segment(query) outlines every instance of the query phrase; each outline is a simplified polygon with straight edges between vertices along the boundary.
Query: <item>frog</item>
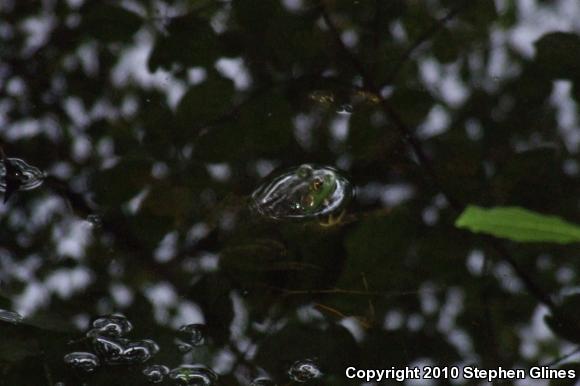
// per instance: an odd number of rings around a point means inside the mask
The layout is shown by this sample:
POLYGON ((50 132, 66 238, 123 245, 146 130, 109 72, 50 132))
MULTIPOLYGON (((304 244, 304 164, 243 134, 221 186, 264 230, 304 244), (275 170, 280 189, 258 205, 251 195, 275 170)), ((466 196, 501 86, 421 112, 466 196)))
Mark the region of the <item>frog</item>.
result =
POLYGON ((318 219, 320 226, 329 227, 339 224, 345 212, 344 208, 353 197, 354 189, 350 183, 339 170, 332 167, 313 164, 304 164, 288 169, 269 178, 255 190, 251 197, 251 207, 259 214, 265 217, 276 220, 303 220, 318 219))

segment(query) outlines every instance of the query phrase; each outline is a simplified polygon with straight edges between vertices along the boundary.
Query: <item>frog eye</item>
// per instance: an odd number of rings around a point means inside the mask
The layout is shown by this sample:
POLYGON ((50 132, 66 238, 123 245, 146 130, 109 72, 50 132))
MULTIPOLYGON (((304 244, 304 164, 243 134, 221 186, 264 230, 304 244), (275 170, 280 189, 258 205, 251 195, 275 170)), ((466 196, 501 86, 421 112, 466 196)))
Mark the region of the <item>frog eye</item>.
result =
POLYGON ((297 170, 296 173, 299 178, 304 179, 308 178, 312 175, 313 171, 313 167, 307 164, 303 164, 305 165, 301 165, 297 170))
POLYGON ((316 178, 311 182, 310 186, 310 190, 313 191, 318 191, 322 188, 323 182, 324 181, 320 178, 316 178))

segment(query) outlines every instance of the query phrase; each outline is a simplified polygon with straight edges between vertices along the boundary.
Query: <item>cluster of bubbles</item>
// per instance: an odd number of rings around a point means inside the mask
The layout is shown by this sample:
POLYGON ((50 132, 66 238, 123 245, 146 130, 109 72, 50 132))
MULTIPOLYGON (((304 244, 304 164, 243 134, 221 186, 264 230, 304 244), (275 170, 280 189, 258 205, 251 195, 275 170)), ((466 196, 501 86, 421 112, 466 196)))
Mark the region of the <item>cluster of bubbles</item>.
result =
MULTIPOLYGON (((335 169, 327 166, 304 164, 267 179, 252 195, 252 207, 260 214, 273 219, 307 219, 331 214, 343 208, 352 198, 354 191, 349 181, 335 169)), ((86 333, 86 337, 92 344, 94 352, 78 351, 67 353, 63 359, 66 364, 84 373, 93 373, 102 365, 138 365, 149 361, 161 348, 151 339, 131 340, 125 337, 134 329, 131 322, 122 315, 109 315, 100 317, 93 321, 91 329, 86 333)), ((202 365, 184 364, 172 369, 164 365, 153 364, 144 368, 142 372, 149 382, 157 384, 169 379, 174 385, 191 386, 212 386, 217 382, 218 376, 212 369, 202 365)), ((8 195, 15 191, 33 189, 41 185, 46 176, 44 172, 17 158, 3 158, 0 164, 0 192, 4 192, 8 195)), ((175 340, 178 349, 183 353, 191 352, 195 348, 206 344, 206 326, 202 324, 188 324, 179 328, 179 336, 175 340)), ((322 373, 315 361, 308 359, 295 362, 288 371, 288 376, 293 382, 304 383, 321 377, 322 373)), ((310 95, 311 99, 326 104, 335 104, 335 95, 317 90, 310 95)), ((16 324, 22 322, 22 316, 14 312, 0 309, 0 321, 16 324)), ((260 377, 253 380, 250 386, 277 386, 270 378, 260 377)), ((102 225, 102 218, 97 215, 89 215, 86 220, 97 228, 102 225)), ((377 103, 375 96, 361 92, 354 97, 377 103)), ((350 114, 352 111, 352 104, 341 104, 336 112, 350 114)), ((58 385, 65 385, 59 381, 58 385)))
POLYGON ((68 365, 87 373, 92 373, 103 363, 109 365, 131 365, 144 363, 153 357, 159 350, 159 346, 153 341, 148 339, 132 341, 124 337, 133 329, 131 322, 123 316, 117 315, 111 315, 98 318, 93 321, 91 329, 86 333, 86 337, 91 340, 93 348, 96 354, 89 352, 72 352, 64 356, 64 360, 68 365))
POLYGON ((351 184, 337 169, 327 166, 322 166, 311 164, 304 164, 297 167, 291 168, 267 179, 253 192, 251 205, 255 212, 266 217, 277 220, 292 219, 310 219, 329 215, 341 211, 353 197, 354 190, 351 184))
MULTIPOLYGON (((135 341, 131 341, 124 337, 134 329, 131 322, 122 315, 110 315, 100 317, 93 321, 92 327, 86 334, 86 338, 91 340, 95 353, 82 351, 68 353, 64 357, 64 362, 70 366, 84 373, 92 373, 103 364, 108 365, 136 365, 145 363, 159 351, 159 346, 153 341, 148 339, 135 341)), ((167 366, 159 364, 152 364, 145 367, 142 372, 150 383, 158 384, 168 380, 174 385, 185 386, 211 386, 217 384, 218 376, 211 368, 198 364, 184 364, 172 369, 167 366)), ((194 348, 205 344, 207 340, 206 333, 206 326, 202 324, 188 324, 179 328, 180 337, 176 341, 179 351, 188 352, 194 348)), ((304 383, 321 377, 322 373, 315 361, 311 359, 295 361, 288 371, 288 376, 293 382, 304 383)), ((258 377, 252 381, 250 386, 276 386, 275 382, 265 377, 258 377)))
MULTIPOLYGON (((92 327, 86 334, 86 338, 91 341, 95 353, 87 352, 71 352, 64 356, 64 362, 76 369, 85 373, 93 373, 101 364, 112 365, 135 365, 142 364, 150 360, 159 350, 159 346, 153 341, 148 339, 132 341, 124 337, 132 331, 133 327, 130 321, 122 315, 107 315, 93 321, 92 327)), ((160 383, 167 379, 171 380, 173 384, 185 386, 210 386, 215 384, 218 378, 217 374, 211 369, 202 365, 181 365, 173 369, 161 364, 153 364, 144 368, 142 372, 149 382, 155 384, 160 383)), ((179 328, 180 337, 176 341, 178 347, 181 352, 187 352, 206 343, 206 327, 202 324, 188 324, 179 328)))

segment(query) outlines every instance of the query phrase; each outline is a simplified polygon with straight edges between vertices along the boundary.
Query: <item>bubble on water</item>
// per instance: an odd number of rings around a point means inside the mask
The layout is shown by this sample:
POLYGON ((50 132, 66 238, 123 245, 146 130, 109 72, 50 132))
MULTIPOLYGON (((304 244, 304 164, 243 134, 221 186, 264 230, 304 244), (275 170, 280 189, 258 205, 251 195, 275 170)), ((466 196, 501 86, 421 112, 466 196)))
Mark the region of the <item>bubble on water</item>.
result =
POLYGON ((120 337, 125 335, 130 332, 133 328, 132 324, 128 319, 123 316, 119 315, 107 315, 94 320, 92 324, 93 328, 87 332, 87 336, 92 337, 99 336, 120 337))
POLYGON ((150 365, 143 370, 143 374, 147 377, 148 381, 152 383, 161 383, 169 373, 170 371, 168 367, 163 365, 150 365))
POLYGON ((354 190, 350 182, 335 168, 310 164, 305 164, 284 171, 268 178, 254 191, 251 197, 251 208, 259 214, 272 219, 309 219, 322 216, 326 216, 341 211, 350 201, 354 194, 354 190))
POLYGON ((159 350, 159 346, 153 341, 148 339, 139 341, 132 342, 127 339, 102 336, 98 336, 93 339, 94 349, 107 364, 114 365, 129 365, 143 363, 152 358, 159 350))
POLYGON ((189 352, 195 347, 204 345, 206 341, 206 335, 207 327, 203 324, 187 324, 189 325, 184 325, 179 328, 180 337, 175 340, 179 350, 182 352, 189 352))
POLYGON ((119 360, 122 356, 126 347, 129 343, 129 339, 115 338, 103 336, 98 336, 93 339, 93 345, 94 349, 100 357, 104 359, 106 362, 119 360))
POLYGON ((92 227, 97 228, 101 228, 103 223, 103 220, 101 216, 96 214, 91 214, 86 217, 86 221, 89 222, 92 227))
POLYGON ((271 380, 271 379, 263 377, 259 377, 259 378, 254 379, 250 385, 251 386, 277 386, 276 383, 271 380))
POLYGON ((86 352, 72 352, 64 356, 64 362, 68 365, 75 368, 87 373, 91 373, 95 371, 100 365, 100 361, 98 357, 92 353, 86 352))
POLYGON ((344 115, 349 115, 353 113, 353 106, 350 104, 342 104, 337 108, 336 112, 339 114, 344 115))
POLYGON ((169 377, 175 384, 185 386, 210 386, 214 385, 218 378, 217 374, 211 369, 202 365, 182 365, 170 371, 169 377))
POLYGON ((152 340, 146 339, 140 341, 134 342, 129 344, 125 351, 123 355, 125 361, 132 363, 143 363, 147 361, 152 357, 159 352, 159 346, 152 340))
POLYGON ((319 378, 323 375, 317 363, 310 359, 306 359, 297 361, 292 365, 288 371, 288 375, 293 381, 302 383, 307 382, 313 379, 319 378))
POLYGON ((13 158, 6 158, 0 161, 0 191, 4 192, 8 189, 19 190, 30 190, 36 188, 42 184, 44 179, 47 176, 41 170, 28 164, 24 160, 13 158))
POLYGON ((7 310, 1 309, 0 310, 0 321, 6 322, 14 324, 18 324, 18 323, 22 322, 23 318, 21 315, 15 312, 7 310))
POLYGON ((193 348, 193 346, 179 339, 175 339, 175 343, 177 347, 180 352, 185 353, 190 352, 193 348))

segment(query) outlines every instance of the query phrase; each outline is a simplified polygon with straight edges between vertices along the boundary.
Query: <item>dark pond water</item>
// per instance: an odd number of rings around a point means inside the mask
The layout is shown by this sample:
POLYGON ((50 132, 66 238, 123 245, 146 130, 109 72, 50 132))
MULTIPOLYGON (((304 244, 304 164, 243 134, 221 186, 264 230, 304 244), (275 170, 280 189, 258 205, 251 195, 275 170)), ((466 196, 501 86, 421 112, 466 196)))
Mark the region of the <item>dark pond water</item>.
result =
POLYGON ((580 223, 579 200, 580 3, 574 0, 222 0, 0 0, 0 187, 5 201, 0 207, 0 386, 159 385, 375 385, 354 377, 356 370, 391 370, 380 384, 395 384, 404 378, 407 385, 486 384, 488 375, 472 376, 474 368, 523 370, 526 379, 496 379, 493 384, 573 385, 580 374, 579 289, 580 252, 576 246, 514 243, 468 233, 453 224, 466 205, 517 206, 580 223))

